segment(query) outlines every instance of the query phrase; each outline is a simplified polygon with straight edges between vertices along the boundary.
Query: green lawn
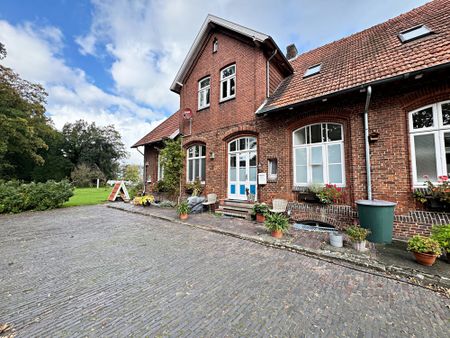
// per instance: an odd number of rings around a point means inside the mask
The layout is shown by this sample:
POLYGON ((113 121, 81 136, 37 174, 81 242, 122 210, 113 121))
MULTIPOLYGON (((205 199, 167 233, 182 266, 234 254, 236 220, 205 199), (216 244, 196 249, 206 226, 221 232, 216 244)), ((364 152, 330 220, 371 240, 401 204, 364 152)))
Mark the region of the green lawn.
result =
POLYGON ((70 200, 63 205, 65 207, 73 206, 90 205, 100 204, 106 202, 109 195, 113 187, 100 187, 99 189, 93 188, 75 188, 74 193, 70 200))

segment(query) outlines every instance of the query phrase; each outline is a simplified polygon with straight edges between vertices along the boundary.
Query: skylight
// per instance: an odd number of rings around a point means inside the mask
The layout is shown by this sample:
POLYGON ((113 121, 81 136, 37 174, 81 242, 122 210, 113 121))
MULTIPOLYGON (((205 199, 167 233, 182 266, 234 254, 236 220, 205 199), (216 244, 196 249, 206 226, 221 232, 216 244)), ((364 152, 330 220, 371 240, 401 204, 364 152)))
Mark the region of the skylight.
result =
POLYGON ((404 31, 399 33, 399 37, 402 42, 403 43, 408 42, 412 40, 420 38, 427 35, 431 33, 431 30, 429 29, 424 25, 420 25, 404 31))
POLYGON ((320 72, 321 66, 321 64, 319 64, 308 68, 305 73, 304 76, 304 78, 307 77, 314 75, 320 72))

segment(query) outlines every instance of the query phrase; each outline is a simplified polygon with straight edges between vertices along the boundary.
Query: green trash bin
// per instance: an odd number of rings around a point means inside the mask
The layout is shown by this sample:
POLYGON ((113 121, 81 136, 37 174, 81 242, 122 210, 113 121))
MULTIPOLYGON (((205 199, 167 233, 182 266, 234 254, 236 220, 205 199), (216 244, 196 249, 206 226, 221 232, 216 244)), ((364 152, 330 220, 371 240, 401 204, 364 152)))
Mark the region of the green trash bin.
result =
POLYGON ((372 232, 367 238, 370 242, 379 243, 391 243, 392 239, 394 215, 394 210, 397 203, 380 200, 358 200, 356 202, 358 209, 358 216, 361 227, 368 229, 372 232))

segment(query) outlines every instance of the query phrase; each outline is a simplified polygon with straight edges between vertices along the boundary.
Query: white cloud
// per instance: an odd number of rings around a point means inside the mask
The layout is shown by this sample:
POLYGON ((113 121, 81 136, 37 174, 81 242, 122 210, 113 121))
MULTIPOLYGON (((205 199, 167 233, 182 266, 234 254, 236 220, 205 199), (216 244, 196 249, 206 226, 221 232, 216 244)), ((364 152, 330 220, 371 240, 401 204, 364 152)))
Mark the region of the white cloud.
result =
MULTIPOLYGON (((49 95, 47 109, 57 128, 61 128, 67 122, 71 122, 82 119, 102 125, 114 124, 121 134, 127 148, 161 122, 163 117, 162 113, 153 111, 137 104, 130 99, 108 93, 91 83, 87 78, 83 70, 69 67, 59 55, 63 46, 63 36, 60 30, 54 27, 37 28, 28 23, 18 26, 14 26, 5 21, 0 21, 0 40, 5 44, 8 54, 2 63, 12 68, 24 78, 34 82, 39 82, 44 85, 49 95)), ((134 163, 142 163, 141 155, 134 150, 130 150, 131 155, 128 161, 134 163)))

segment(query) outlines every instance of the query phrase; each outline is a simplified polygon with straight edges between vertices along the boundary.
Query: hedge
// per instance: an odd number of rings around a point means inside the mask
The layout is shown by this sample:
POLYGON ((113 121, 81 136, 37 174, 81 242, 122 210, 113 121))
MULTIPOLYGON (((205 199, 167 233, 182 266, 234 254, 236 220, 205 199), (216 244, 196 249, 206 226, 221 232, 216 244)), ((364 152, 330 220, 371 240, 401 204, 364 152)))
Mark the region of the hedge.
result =
POLYGON ((66 179, 60 182, 48 181, 45 183, 24 183, 17 181, 0 181, 0 213, 17 213, 29 210, 45 210, 59 207, 73 195, 73 187, 66 179))

